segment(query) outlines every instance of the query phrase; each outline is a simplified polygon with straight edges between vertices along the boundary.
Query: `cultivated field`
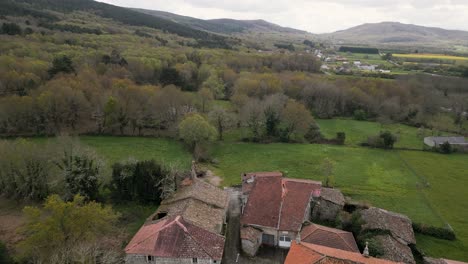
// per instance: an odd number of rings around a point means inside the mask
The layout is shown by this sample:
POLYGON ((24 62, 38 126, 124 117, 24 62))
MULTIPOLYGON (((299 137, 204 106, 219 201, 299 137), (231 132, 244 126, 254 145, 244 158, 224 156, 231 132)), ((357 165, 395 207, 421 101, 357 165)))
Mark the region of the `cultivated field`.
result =
POLYGON ((447 60, 453 60, 468 61, 468 57, 464 57, 448 55, 438 54, 393 54, 394 57, 400 58, 404 58, 423 59, 428 59, 447 60))

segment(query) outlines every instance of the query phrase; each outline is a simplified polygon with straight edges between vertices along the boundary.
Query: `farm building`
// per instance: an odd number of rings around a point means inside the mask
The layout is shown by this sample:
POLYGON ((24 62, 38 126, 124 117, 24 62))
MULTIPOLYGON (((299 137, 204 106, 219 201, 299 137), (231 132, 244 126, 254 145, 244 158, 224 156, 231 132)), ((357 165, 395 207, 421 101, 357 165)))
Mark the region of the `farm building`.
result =
POLYGON ((428 137, 424 138, 424 144, 429 147, 436 148, 440 147, 443 144, 447 142, 453 147, 459 150, 468 150, 468 142, 466 141, 464 137, 428 137))
POLYGON ((229 198, 226 192, 210 184, 199 179, 193 175, 181 183, 179 190, 163 202, 156 212, 148 218, 146 222, 132 239, 125 249, 127 264, 160 263, 221 263, 224 250, 225 238, 222 232, 225 222, 229 198))
POLYGON ((284 248, 289 248, 292 240, 294 240, 300 231, 303 223, 309 219, 311 202, 313 198, 320 196, 321 186, 320 182, 305 180, 300 180, 283 178, 282 172, 262 172, 260 173, 251 173, 242 175, 242 203, 241 228, 242 246, 245 253, 253 256, 260 245, 276 246, 284 248))
POLYGON ((367 254, 362 254, 358 252, 352 252, 344 250, 312 244, 304 242, 298 243, 294 241, 286 258, 285 264, 319 264, 329 263, 352 264, 360 263, 361 264, 396 264, 397 262, 381 259, 371 257, 367 254))
POLYGON ((388 234, 379 235, 375 237, 376 241, 383 247, 383 253, 382 258, 400 262, 408 263, 412 264, 416 263, 409 245, 416 244, 416 240, 412 226, 412 221, 406 216, 392 212, 387 211, 383 209, 373 207, 373 208, 368 209, 361 212, 361 218, 364 223, 362 226, 362 231, 366 231, 379 230, 388 231, 388 234))
POLYGON ((355 240, 353 234, 349 232, 333 228, 323 226, 315 224, 310 224, 304 226, 301 231, 300 236, 300 242, 302 242, 334 248, 347 251, 355 252, 359 252, 359 250, 355 240))
POLYGON ((320 197, 318 197, 313 201, 312 206, 312 220, 327 221, 334 221, 339 213, 341 211, 342 211, 345 204, 345 199, 342 193, 337 189, 326 188, 322 188, 320 197))

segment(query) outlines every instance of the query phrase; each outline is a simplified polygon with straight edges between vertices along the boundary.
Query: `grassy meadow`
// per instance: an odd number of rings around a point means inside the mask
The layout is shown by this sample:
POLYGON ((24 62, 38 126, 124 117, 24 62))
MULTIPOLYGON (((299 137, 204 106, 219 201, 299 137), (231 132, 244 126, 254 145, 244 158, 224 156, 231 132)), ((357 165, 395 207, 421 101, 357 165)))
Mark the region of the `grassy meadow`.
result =
MULTIPOLYGON (((211 155, 218 160, 217 164, 205 164, 223 179, 222 185, 226 186, 240 184, 240 173, 248 171, 264 171, 279 170, 285 172, 290 177, 317 180, 322 180, 321 163, 324 158, 331 158, 335 163, 334 183, 346 194, 356 200, 366 201, 376 206, 408 215, 413 221, 443 227, 447 222, 455 230, 458 240, 451 242, 420 235, 417 236, 418 246, 428 255, 468 261, 468 204, 466 187, 468 183, 468 156, 460 154, 445 155, 421 151, 385 150, 358 147, 357 145, 366 135, 378 133, 381 127, 377 123, 348 120, 319 120, 323 133, 331 137, 339 130, 345 130, 348 140, 346 146, 319 145, 313 144, 266 144, 240 143, 229 140, 213 144, 211 148, 211 155)), ((191 156, 181 142, 169 139, 153 138, 84 136, 79 139, 95 150, 109 164, 131 158, 142 159, 154 159, 176 164, 182 168, 189 168, 191 156)), ((400 130, 401 136, 400 146, 417 148, 421 146, 416 135, 416 129, 392 124, 391 131, 400 130)), ((129 220, 129 231, 134 232, 144 219, 143 215, 155 208, 141 208, 146 213, 129 220)), ((126 205, 117 209, 126 215, 133 215, 132 210, 126 205)), ((45 143, 45 139, 33 139, 45 143)))

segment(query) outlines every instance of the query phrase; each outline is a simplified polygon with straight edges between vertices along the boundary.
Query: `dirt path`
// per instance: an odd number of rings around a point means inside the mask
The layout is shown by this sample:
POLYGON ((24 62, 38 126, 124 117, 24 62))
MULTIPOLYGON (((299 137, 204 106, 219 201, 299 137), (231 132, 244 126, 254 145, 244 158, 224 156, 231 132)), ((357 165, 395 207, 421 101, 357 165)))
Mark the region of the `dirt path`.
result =
POLYGON ((222 181, 221 177, 218 176, 214 174, 211 170, 207 170, 205 176, 209 183, 213 185, 218 187, 221 186, 222 181))

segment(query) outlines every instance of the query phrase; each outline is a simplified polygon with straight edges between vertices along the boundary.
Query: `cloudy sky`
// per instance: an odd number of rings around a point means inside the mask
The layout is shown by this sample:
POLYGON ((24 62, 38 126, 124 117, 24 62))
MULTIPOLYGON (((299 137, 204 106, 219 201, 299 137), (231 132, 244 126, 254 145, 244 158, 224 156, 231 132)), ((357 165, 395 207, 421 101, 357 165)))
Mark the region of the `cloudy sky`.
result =
POLYGON ((468 30, 468 0, 234 0, 145 0, 98 0, 100 1, 120 6, 133 7, 165 11, 204 19, 221 18, 248 19, 263 19, 281 25, 306 30, 313 33, 319 33, 332 32, 365 23, 392 21, 453 29, 468 30))

